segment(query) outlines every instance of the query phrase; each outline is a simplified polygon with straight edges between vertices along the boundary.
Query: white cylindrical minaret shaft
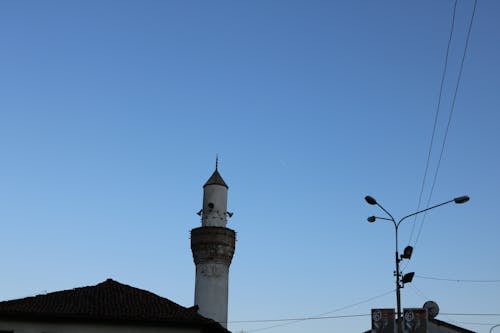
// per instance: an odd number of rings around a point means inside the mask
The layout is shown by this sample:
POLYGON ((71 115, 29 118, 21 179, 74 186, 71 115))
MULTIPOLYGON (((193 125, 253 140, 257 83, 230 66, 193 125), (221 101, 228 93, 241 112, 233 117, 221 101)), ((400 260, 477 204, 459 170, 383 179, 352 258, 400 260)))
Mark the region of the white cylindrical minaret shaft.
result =
POLYGON ((227 217, 232 215, 227 209, 227 195, 228 187, 220 175, 217 168, 204 186, 203 207, 199 214, 202 216, 202 226, 191 231, 191 247, 196 268, 195 295, 195 303, 199 308, 199 313, 218 322, 227 328, 228 296, 228 285, 229 269, 235 248, 235 231, 226 227, 227 217))

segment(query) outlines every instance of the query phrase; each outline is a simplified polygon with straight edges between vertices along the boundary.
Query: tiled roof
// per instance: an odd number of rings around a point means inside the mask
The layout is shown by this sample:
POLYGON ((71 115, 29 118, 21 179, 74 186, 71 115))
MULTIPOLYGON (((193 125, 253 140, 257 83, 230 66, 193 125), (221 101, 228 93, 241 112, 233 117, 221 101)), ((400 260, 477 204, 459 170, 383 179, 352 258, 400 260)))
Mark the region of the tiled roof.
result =
POLYGON ((55 292, 26 298, 0 302, 0 318, 10 318, 22 320, 55 320, 97 322, 131 323, 166 326, 179 326, 195 328, 200 328, 204 332, 225 333, 229 332, 219 324, 198 314, 197 307, 186 308, 158 295, 108 279, 96 285, 55 292))
POLYGON ((208 185, 220 185, 225 187, 228 188, 227 184, 226 184, 216 168, 216 169, 209 179, 207 181, 203 186, 204 187, 208 185))

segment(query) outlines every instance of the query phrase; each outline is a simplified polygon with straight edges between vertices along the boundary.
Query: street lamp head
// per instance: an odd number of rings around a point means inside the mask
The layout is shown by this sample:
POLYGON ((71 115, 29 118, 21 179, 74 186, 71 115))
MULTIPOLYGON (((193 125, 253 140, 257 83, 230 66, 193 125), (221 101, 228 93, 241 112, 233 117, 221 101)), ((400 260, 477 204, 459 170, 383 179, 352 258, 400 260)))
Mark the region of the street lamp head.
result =
POLYGON ((413 247, 411 246, 407 246, 404 250, 403 254, 400 256, 402 260, 403 259, 411 259, 411 256, 413 251, 413 247))
POLYGON ((405 274, 402 278, 401 282, 404 284, 409 283, 411 282, 415 274, 414 272, 410 272, 410 273, 405 274))
POLYGON ((375 222, 376 218, 375 216, 371 216, 367 218, 367 221, 371 223, 374 222, 375 222))
POLYGON ((471 199, 467 196, 461 196, 453 199, 456 204, 460 204, 465 203, 471 199))
POLYGON ((377 202, 373 197, 369 196, 365 196, 365 200, 368 204, 372 205, 376 205, 377 203, 377 202))

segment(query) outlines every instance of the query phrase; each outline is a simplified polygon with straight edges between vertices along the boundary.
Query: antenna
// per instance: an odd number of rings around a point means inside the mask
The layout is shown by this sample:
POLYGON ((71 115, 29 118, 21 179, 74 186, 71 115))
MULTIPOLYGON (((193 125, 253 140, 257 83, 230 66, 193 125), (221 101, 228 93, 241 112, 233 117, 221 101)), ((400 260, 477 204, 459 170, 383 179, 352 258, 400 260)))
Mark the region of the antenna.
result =
POLYGON ((427 309, 428 314, 430 318, 435 318, 439 313, 439 307, 437 303, 433 301, 428 301, 424 303, 423 308, 427 309))

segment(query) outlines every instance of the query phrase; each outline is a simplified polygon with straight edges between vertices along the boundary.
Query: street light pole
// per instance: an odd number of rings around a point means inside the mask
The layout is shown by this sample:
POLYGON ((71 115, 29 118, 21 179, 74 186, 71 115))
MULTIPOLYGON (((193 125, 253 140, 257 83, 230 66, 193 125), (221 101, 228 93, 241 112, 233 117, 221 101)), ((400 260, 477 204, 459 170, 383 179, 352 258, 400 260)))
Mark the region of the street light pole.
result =
POLYGON ((410 283, 414 275, 414 271, 402 276, 400 269, 400 262, 404 259, 410 259, 413 248, 408 246, 400 257, 398 250, 398 231, 401 223, 408 218, 429 210, 451 203, 461 204, 469 201, 469 196, 464 196, 458 197, 448 201, 423 209, 405 216, 396 222, 393 216, 371 196, 366 196, 365 200, 368 204, 377 206, 385 212, 390 218, 385 217, 371 216, 367 219, 370 223, 374 222, 378 219, 390 221, 392 222, 395 228, 395 270, 394 274, 396 277, 396 291, 397 313, 397 319, 398 333, 402 333, 401 306, 401 296, 400 289, 403 288, 405 283, 410 283))
POLYGON ((396 245, 395 256, 396 269, 395 273, 396 279, 396 287, 397 309, 397 317, 398 333, 402 333, 401 318, 401 297, 400 290, 401 286, 400 281, 401 274, 399 264, 401 259, 399 258, 398 247, 398 233, 399 223, 397 223, 393 220, 395 224, 395 236, 396 242, 395 240, 396 245))

